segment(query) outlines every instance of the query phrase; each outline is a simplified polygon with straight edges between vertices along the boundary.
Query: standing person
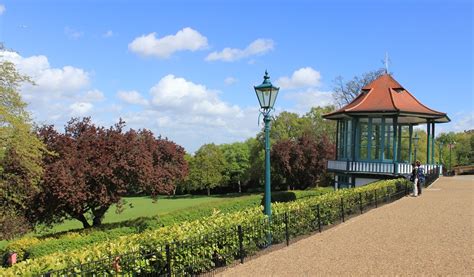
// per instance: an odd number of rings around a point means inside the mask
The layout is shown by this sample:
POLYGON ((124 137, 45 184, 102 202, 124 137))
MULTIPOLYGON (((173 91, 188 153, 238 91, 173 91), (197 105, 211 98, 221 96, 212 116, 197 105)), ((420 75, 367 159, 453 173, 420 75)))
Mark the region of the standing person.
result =
POLYGON ((412 171, 410 179, 413 183, 413 196, 416 197, 418 196, 418 187, 417 185, 418 181, 417 176, 418 170, 417 166, 415 162, 413 162, 412 165, 412 171))
POLYGON ((421 168, 421 163, 420 161, 416 161, 417 173, 417 177, 416 175, 417 181, 418 194, 421 195, 422 193, 422 186, 425 180, 425 176, 423 170, 422 166, 421 168))

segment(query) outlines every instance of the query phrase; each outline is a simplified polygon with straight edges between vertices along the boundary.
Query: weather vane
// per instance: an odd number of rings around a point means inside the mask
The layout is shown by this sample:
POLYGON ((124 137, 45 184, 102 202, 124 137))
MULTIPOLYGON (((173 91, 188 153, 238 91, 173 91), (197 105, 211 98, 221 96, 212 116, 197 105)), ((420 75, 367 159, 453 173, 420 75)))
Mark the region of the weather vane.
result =
POLYGON ((389 64, 390 60, 388 54, 388 52, 386 52, 385 55, 384 63, 385 67, 385 73, 388 74, 389 74, 389 64))

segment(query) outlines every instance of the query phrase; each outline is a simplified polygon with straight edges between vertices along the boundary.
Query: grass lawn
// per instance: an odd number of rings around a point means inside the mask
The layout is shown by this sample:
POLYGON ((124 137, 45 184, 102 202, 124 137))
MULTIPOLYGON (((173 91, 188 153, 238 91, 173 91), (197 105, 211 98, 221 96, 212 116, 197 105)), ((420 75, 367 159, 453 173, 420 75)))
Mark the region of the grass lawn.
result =
MULTIPOLYGON (((212 214, 213 209, 217 208, 224 212, 230 212, 259 205, 263 195, 260 193, 246 194, 233 194, 209 196, 203 196, 189 195, 173 197, 162 196, 155 200, 148 197, 126 197, 122 199, 125 201, 122 213, 118 213, 115 205, 110 208, 106 214, 103 221, 104 225, 102 230, 112 230, 126 226, 134 227, 144 223, 153 228, 159 226, 202 217, 212 214), (153 221, 155 216, 160 216, 159 222, 153 221), (137 218, 144 218, 145 221, 139 220, 137 223, 137 218)), ((26 237, 47 235, 59 233, 71 230, 82 230, 82 224, 76 220, 68 220, 51 228, 38 228, 36 233, 30 233, 25 235, 26 237)), ((295 190, 293 195, 286 192, 280 192, 275 195, 277 201, 292 201, 291 195, 297 198, 314 196, 314 190, 304 192, 295 190)), ((9 242, 7 241, 0 241, 0 253, 9 242)), ((57 242, 49 241, 45 243, 46 250, 57 242)), ((322 194, 333 190, 330 188, 317 189, 322 194)), ((78 241, 83 240, 87 242, 87 238, 82 237, 77 239, 78 241)), ((134 228, 129 230, 133 232, 134 228)))
MULTIPOLYGON (((235 194, 231 194, 226 197, 222 195, 214 196, 198 196, 192 195, 173 197, 159 197, 155 203, 150 197, 125 197, 123 198, 126 202, 124 211, 120 213, 116 213, 116 206, 114 205, 109 209, 104 218, 103 223, 111 223, 123 221, 141 217, 149 217, 164 214, 178 210, 200 205, 206 203, 228 201, 230 198, 237 199, 248 196, 248 194, 244 194, 240 196, 236 196, 235 194)), ((46 230, 41 234, 48 233, 53 233, 76 229, 80 229, 84 226, 77 220, 68 220, 60 224, 56 225, 51 229, 46 230)))
MULTIPOLYGON (((231 199, 242 199, 249 196, 256 197, 257 194, 231 194, 227 195, 206 196, 194 195, 189 195, 173 197, 163 196, 157 198, 159 199, 155 201, 149 197, 126 197, 122 198, 126 201, 124 212, 118 213, 116 211, 116 206, 114 205, 109 209, 104 218, 103 223, 111 223, 129 220, 141 217, 149 217, 159 215, 208 203, 217 203, 230 200, 231 199)), ((82 224, 77 220, 67 220, 62 223, 55 225, 50 229, 40 229, 39 235, 54 233, 76 229, 82 229, 82 224)), ((3 249, 9 242, 5 240, 0 240, 0 249, 3 249)), ((25 236, 33 236, 36 234, 30 233, 25 236)))

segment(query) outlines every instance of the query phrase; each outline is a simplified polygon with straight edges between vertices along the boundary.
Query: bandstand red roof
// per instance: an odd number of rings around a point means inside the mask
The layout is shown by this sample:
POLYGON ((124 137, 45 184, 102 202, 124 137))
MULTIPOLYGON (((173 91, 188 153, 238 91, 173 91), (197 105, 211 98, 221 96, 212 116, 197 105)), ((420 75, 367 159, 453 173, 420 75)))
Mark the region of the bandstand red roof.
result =
POLYGON ((403 87, 389 74, 384 74, 364 87, 358 96, 351 102, 345 106, 331 113, 323 116, 328 119, 337 119, 352 115, 377 114, 395 114, 399 115, 399 123, 421 123, 430 120, 441 123, 450 121, 446 113, 440 112, 432 109, 424 105, 418 100, 407 90, 403 87))

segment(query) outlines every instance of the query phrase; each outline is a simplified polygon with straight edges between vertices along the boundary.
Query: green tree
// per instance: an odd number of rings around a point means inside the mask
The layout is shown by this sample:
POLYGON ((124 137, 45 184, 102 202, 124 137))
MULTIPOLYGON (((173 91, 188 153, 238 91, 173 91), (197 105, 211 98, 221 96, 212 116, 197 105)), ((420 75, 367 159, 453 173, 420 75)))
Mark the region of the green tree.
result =
POLYGON ((385 69, 379 69, 364 73, 359 76, 355 76, 350 81, 345 82, 343 76, 338 76, 334 81, 333 93, 333 97, 337 105, 337 106, 341 107, 351 102, 354 98, 358 96, 362 88, 367 85, 374 80, 385 73, 385 69))
POLYGON ((246 184, 248 179, 248 175, 246 173, 250 167, 250 152, 249 145, 245 143, 239 142, 229 144, 224 144, 220 146, 226 161, 226 167, 225 172, 226 178, 231 186, 235 187, 237 184, 239 194, 242 191, 242 184, 246 184))
MULTIPOLYGON (((294 139, 302 135, 306 126, 308 125, 307 119, 299 116, 298 114, 285 111, 283 111, 272 121, 270 135, 272 141, 277 141, 289 139, 294 139)), ((263 136, 263 129, 260 135, 263 136)))
MULTIPOLYGON (((446 166, 450 166, 450 156, 449 143, 453 143, 453 147, 451 151, 451 160, 452 166, 465 165, 470 165, 474 164, 474 130, 467 130, 467 131, 455 133, 453 132, 446 133, 442 133, 438 136, 437 140, 438 144, 442 142, 441 152, 443 164, 446 166)), ((437 150, 439 151, 439 147, 437 150)))
POLYGON ((29 114, 26 109, 27 104, 23 102, 19 93, 20 85, 25 82, 32 82, 29 78, 19 73, 12 62, 2 61, 0 63, 0 225, 3 238, 8 238, 16 233, 26 231, 26 223, 25 216, 29 205, 29 201, 34 194, 38 192, 38 184, 41 178, 43 171, 41 162, 43 154, 47 152, 45 146, 36 136, 33 131, 33 125, 29 114))
POLYGON ((191 159, 189 174, 189 183, 188 185, 191 190, 206 189, 209 196, 210 194, 210 189, 221 186, 226 183, 224 171, 226 167, 226 161, 220 148, 214 144, 205 144, 199 148, 192 160, 191 159))
POLYGON ((249 182, 249 186, 256 188, 263 188, 264 174, 264 163, 265 155, 264 157, 265 152, 264 147, 263 137, 256 136, 258 138, 250 138, 244 142, 248 145, 249 151, 249 163, 250 165, 248 169, 245 174, 246 177, 249 182))
POLYGON ((331 141, 335 142, 336 126, 336 121, 332 120, 327 120, 323 118, 323 115, 331 112, 335 110, 335 106, 330 105, 322 107, 319 106, 310 108, 312 109, 302 118, 306 119, 306 123, 304 133, 313 135, 317 138, 323 137, 323 135, 327 136, 331 141))

